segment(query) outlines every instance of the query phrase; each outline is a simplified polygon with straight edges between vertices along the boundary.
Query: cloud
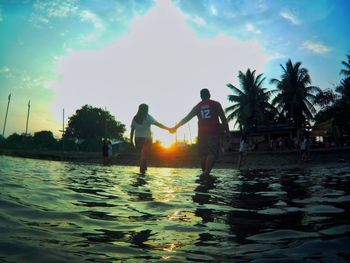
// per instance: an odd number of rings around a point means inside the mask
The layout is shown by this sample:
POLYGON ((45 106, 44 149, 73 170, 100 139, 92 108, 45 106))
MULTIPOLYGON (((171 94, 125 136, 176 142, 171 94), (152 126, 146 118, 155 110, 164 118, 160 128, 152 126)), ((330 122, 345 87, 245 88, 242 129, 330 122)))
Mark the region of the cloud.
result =
POLYGON ((281 17, 282 17, 291 23, 295 25, 300 25, 301 23, 301 22, 296 15, 291 12, 287 10, 285 10, 280 13, 281 17))
POLYGON ((33 5, 33 11, 28 20, 37 28, 48 25, 53 18, 64 18, 76 14, 79 8, 77 0, 53 0, 49 1, 43 0, 36 0, 33 5))
POLYGON ((249 23, 245 25, 245 27, 246 31, 250 32, 254 34, 258 35, 262 33, 261 30, 260 30, 256 28, 254 28, 256 27, 252 24, 249 23))
POLYGON ((331 51, 332 50, 331 47, 326 46, 326 45, 309 40, 302 42, 302 48, 306 49, 314 53, 321 54, 327 53, 331 51))
POLYGON ((4 67, 0 68, 0 74, 8 73, 10 70, 8 67, 4 67))
POLYGON ((45 0, 37 0, 33 5, 33 9, 38 11, 42 11, 44 13, 49 17, 66 17, 70 15, 75 13, 78 9, 78 5, 77 7, 78 1, 76 0, 53 0, 49 1, 45 0))
POLYGON ((104 27, 101 20, 97 17, 97 15, 92 12, 88 10, 85 10, 81 12, 80 16, 82 21, 88 21, 92 22, 95 28, 98 29, 102 29, 104 27))
POLYGON ((4 21, 3 13, 1 8, 1 4, 0 6, 0 22, 4 21))
POLYGON ((218 12, 216 6, 212 5, 210 7, 210 11, 212 15, 217 16, 218 14, 218 12))
MULTIPOLYGON (((192 29, 187 25, 187 17, 172 2, 163 0, 157 2, 155 7, 145 15, 136 18, 128 33, 117 39, 109 45, 99 49, 87 51, 72 51, 57 60, 58 67, 57 74, 61 76, 61 80, 52 80, 47 84, 56 91, 55 107, 57 112, 64 107, 69 115, 86 103, 109 109, 117 119, 128 125, 136 111, 139 103, 149 103, 151 114, 160 121, 168 125, 172 125, 186 114, 199 100, 199 90, 204 87, 208 87, 211 91, 213 98, 219 100, 224 106, 228 107, 227 96, 231 92, 225 85, 230 82, 238 86, 237 75, 239 70, 245 71, 247 68, 256 69, 259 73, 264 71, 264 66, 270 57, 265 54, 259 44, 253 41, 242 41, 223 35, 210 39, 198 37, 192 29)), ((155 129, 156 137, 162 132, 155 129)), ((196 124, 193 120, 192 133, 196 124)))
POLYGON ((193 23, 197 25, 198 26, 202 26, 206 24, 205 20, 202 18, 197 16, 192 19, 193 23))

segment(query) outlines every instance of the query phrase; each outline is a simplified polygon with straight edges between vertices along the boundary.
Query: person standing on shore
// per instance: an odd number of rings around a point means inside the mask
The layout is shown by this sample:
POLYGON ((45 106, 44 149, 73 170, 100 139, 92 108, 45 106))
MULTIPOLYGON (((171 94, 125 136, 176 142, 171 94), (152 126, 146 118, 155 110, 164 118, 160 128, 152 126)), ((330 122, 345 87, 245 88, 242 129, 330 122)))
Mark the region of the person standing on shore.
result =
POLYGON ((108 164, 110 164, 112 159, 113 148, 112 144, 110 140, 109 139, 107 144, 108 150, 108 164))
POLYGON ((103 164, 104 165, 106 165, 108 162, 108 146, 107 139, 103 139, 102 148, 103 164))
POLYGON ((198 148, 203 176, 209 176, 212 169, 219 154, 221 146, 221 123, 222 125, 222 129, 225 135, 229 138, 230 135, 229 130, 228 122, 225 115, 222 107, 220 103, 216 101, 210 99, 211 95, 208 89, 202 89, 200 92, 201 101, 188 113, 186 117, 173 127, 172 130, 174 132, 180 127, 189 121, 195 116, 199 117, 198 118, 198 148))
POLYGON ((152 142, 151 129, 151 125, 155 125, 160 128, 168 130, 170 132, 170 128, 156 121, 152 116, 148 114, 148 109, 149 109, 147 104, 140 104, 138 110, 136 114, 132 120, 131 126, 130 141, 133 146, 134 144, 134 138, 136 147, 141 153, 140 160, 140 173, 143 174, 147 171, 148 161, 152 142))
POLYGON ((300 146, 300 150, 301 162, 305 162, 307 159, 307 152, 306 154, 307 148, 307 138, 304 136, 301 141, 300 146))
POLYGON ((241 167, 244 156, 244 155, 246 152, 247 143, 247 139, 245 134, 243 134, 240 142, 239 149, 238 167, 239 170, 240 168, 241 167))

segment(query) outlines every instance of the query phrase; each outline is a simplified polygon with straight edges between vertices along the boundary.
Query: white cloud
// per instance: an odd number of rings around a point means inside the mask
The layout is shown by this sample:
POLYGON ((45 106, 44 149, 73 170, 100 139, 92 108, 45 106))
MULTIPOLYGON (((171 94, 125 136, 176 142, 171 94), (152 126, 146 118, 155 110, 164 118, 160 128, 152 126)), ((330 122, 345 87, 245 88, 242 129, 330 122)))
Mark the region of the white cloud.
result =
POLYGON ((30 23, 33 23, 33 25, 40 28, 42 26, 50 23, 50 19, 59 17, 60 18, 66 17, 70 15, 75 15, 78 10, 77 0, 53 0, 49 1, 43 0, 36 0, 33 6, 33 13, 30 15, 29 20, 30 23))
POLYGON ((3 13, 0 5, 0 21, 1 23, 4 19, 3 17, 3 13))
POLYGON ((260 30, 256 28, 254 28, 256 27, 252 24, 249 23, 245 25, 246 32, 247 31, 258 35, 262 33, 261 30, 260 30))
MULTIPOLYGON (((50 81, 49 85, 54 88, 57 95, 55 103, 56 113, 64 107, 69 116, 84 104, 90 104, 101 107, 105 107, 121 121, 128 126, 140 103, 147 103, 150 107, 150 113, 159 121, 171 126, 184 117, 199 99, 199 89, 206 87, 210 89, 214 100, 220 101, 224 107, 228 107, 227 96, 231 91, 225 86, 228 82, 238 85, 237 75, 239 70, 246 71, 247 68, 255 69, 260 73, 264 71, 264 67, 269 58, 257 42, 249 41, 245 42, 222 35, 212 39, 199 38, 186 23, 186 16, 169 1, 156 1, 156 6, 145 15, 137 18, 132 25, 129 33, 107 46, 94 51, 70 51, 67 56, 57 59, 59 80, 50 81)), ((156 138, 170 136, 167 132, 154 128, 156 138)), ((192 120, 191 125, 193 138, 196 130, 196 120, 192 120)), ((182 132, 186 132, 189 139, 188 128, 184 127, 179 132, 179 138, 183 138, 182 132)))
POLYGON ((82 21, 88 21, 92 23, 96 29, 102 29, 103 27, 103 25, 100 19, 95 14, 88 10, 85 10, 81 12, 80 16, 82 21))
POLYGON ((77 5, 78 1, 76 0, 53 0, 49 1, 43 0, 38 0, 34 3, 33 7, 35 10, 44 11, 47 16, 50 17, 65 17, 71 14, 74 14, 78 9, 77 5))
POLYGON ((41 26, 49 24, 49 19, 46 17, 42 15, 34 14, 32 14, 29 18, 29 22, 33 24, 36 27, 40 28, 41 26))
POLYGON ((196 17, 192 19, 193 23, 197 25, 198 26, 202 26, 206 24, 205 20, 203 18, 196 16, 196 17))
POLYGON ((301 22, 296 15, 291 12, 287 10, 285 10, 281 12, 280 15, 285 19, 291 23, 295 25, 297 25, 301 24, 301 22))
POLYGON ((7 67, 3 67, 1 68, 0 69, 0 74, 3 73, 7 73, 11 70, 7 67))
POLYGON ((212 15, 217 16, 218 14, 216 7, 213 5, 210 6, 210 11, 212 15))
POLYGON ((327 53, 331 51, 331 48, 323 44, 311 41, 312 40, 307 40, 302 43, 302 48, 306 49, 314 53, 322 54, 327 53))
POLYGON ((82 36, 81 39, 80 43, 83 44, 87 44, 92 42, 96 40, 98 36, 94 33, 92 33, 86 36, 82 36))

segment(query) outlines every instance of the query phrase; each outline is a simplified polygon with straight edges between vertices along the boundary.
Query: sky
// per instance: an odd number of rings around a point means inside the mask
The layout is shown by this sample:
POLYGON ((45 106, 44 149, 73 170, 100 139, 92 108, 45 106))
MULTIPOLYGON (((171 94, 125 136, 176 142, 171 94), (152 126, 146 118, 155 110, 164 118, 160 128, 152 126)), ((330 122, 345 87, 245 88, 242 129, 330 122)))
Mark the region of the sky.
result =
MULTIPOLYGON (((76 110, 87 104, 106 109, 128 128, 125 136, 129 136, 131 120, 135 114, 140 103, 149 104, 150 114, 158 121, 171 127, 184 117, 200 99, 199 90, 206 87, 211 91, 212 99, 219 101, 225 109, 230 105, 226 97, 232 93, 226 84, 231 83, 239 88, 238 71, 256 70, 257 74, 263 73, 266 78, 263 87, 270 89, 275 88, 268 82, 272 78, 278 78, 282 75, 281 66, 289 60, 302 62, 302 66, 308 69, 312 79, 312 84, 323 89, 333 88, 340 80, 341 63, 350 52, 350 31, 349 22, 350 0, 187 0, 49 0, 0 0, 0 127, 2 133, 9 93, 11 100, 5 133, 5 137, 15 132, 20 134, 25 132, 28 103, 30 99, 30 115, 28 132, 32 134, 37 131, 50 130, 59 138, 62 127, 62 110, 65 109, 65 125, 76 110)), ((178 130, 178 139, 194 140, 197 130, 197 120, 193 119, 178 130)), ((174 140, 174 135, 153 126, 154 137, 168 144, 174 140)), ((229 128, 234 129, 232 121, 229 128)))

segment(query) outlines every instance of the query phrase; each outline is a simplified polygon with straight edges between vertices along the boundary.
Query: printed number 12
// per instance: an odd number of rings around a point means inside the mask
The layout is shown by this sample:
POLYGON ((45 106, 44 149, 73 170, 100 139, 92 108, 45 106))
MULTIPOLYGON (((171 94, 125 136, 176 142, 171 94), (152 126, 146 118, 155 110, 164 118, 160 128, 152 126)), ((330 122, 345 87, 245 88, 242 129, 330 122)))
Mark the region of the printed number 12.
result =
POLYGON ((202 109, 201 111, 201 115, 202 119, 207 119, 211 118, 210 114, 210 110, 208 109, 202 109))

